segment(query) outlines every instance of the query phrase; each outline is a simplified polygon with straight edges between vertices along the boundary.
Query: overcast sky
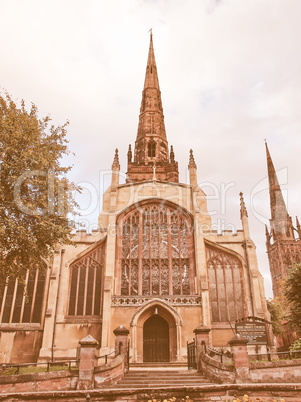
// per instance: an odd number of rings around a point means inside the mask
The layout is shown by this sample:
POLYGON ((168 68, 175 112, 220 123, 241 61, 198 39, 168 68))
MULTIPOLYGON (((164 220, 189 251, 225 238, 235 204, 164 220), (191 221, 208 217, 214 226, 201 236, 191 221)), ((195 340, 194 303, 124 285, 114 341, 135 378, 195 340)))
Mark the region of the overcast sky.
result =
POLYGON ((62 124, 68 119, 70 123, 68 134, 71 150, 77 155, 67 160, 74 165, 70 178, 86 188, 78 199, 85 219, 90 230, 96 224, 101 205, 101 195, 103 188, 102 172, 111 169, 115 147, 119 148, 121 171, 126 172, 126 156, 129 142, 133 145, 135 140, 149 44, 149 28, 153 29, 155 52, 169 144, 173 146, 179 165, 181 182, 187 182, 187 166, 189 158, 189 148, 193 148, 198 170, 198 183, 210 197, 208 205, 214 223, 229 228, 240 229, 239 208, 239 192, 243 191, 249 215, 251 236, 256 244, 260 270, 264 276, 267 296, 272 296, 268 264, 266 256, 264 226, 270 216, 264 138, 267 140, 274 163, 283 185, 290 215, 300 215, 301 129, 301 54, 300 50, 301 30, 301 0, 295 0, 80 0, 0 0, 0 88, 8 91, 15 100, 24 99, 29 106, 32 101, 38 106, 40 116, 51 115, 55 124, 62 124), (212 199, 226 187, 226 201, 212 199))

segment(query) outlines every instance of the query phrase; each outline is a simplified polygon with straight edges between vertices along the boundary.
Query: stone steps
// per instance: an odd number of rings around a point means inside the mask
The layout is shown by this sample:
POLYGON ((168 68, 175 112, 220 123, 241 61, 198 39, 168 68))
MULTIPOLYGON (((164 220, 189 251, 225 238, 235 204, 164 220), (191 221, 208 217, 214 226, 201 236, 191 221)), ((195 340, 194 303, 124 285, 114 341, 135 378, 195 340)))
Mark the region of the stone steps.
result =
POLYGON ((210 384, 210 381, 195 370, 185 371, 178 370, 178 371, 163 370, 159 371, 153 371, 148 369, 141 371, 130 371, 124 376, 122 380, 118 381, 117 384, 112 385, 112 388, 125 389, 130 389, 137 388, 141 389, 173 387, 181 388, 182 387, 203 385, 206 384, 210 384))

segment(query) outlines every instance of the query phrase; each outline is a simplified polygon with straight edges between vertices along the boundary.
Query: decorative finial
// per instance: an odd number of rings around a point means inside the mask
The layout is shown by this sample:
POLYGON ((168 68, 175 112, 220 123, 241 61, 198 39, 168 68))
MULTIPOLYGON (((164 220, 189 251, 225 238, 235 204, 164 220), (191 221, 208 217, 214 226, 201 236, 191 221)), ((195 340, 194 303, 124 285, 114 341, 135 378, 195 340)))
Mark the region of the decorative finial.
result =
POLYGON ((170 162, 173 163, 175 162, 175 156, 172 144, 171 146, 170 153, 170 162))
POLYGON ((249 217, 248 216, 247 211, 245 205, 244 199, 243 197, 243 193, 241 192, 239 193, 240 197, 240 212, 241 220, 243 216, 249 217))
POLYGON ((195 167, 195 168, 197 167, 195 162, 193 154, 193 150, 191 148, 190 150, 189 165, 189 167, 195 167))
POLYGON ((115 149, 115 154, 112 166, 112 170, 116 169, 120 169, 119 159, 118 152, 118 148, 115 149))

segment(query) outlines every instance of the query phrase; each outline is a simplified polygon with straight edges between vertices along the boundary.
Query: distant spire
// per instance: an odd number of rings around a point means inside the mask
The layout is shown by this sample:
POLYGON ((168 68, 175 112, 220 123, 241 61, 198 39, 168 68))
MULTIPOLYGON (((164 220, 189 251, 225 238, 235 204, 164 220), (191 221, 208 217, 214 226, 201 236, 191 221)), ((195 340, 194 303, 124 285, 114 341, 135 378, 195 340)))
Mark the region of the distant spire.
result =
POLYGON ((129 144, 128 155, 127 153, 128 161, 129 162, 133 161, 132 160, 132 155, 131 144, 129 144))
POLYGON ((265 229, 266 241, 267 245, 270 245, 270 240, 271 236, 268 229, 267 225, 265 225, 265 229))
POLYGON ((243 194, 244 193, 240 192, 240 212, 241 220, 243 216, 244 216, 248 217, 247 210, 245 206, 244 197, 243 199, 243 194))
POLYGON ((266 142, 265 141, 266 150, 267 162, 269 185, 270 200, 271 216, 271 222, 272 232, 277 236, 281 235, 285 237, 293 237, 292 226, 291 221, 288 214, 284 200, 278 180, 276 173, 269 150, 266 142))
POLYGON ((197 167, 195 162, 193 154, 193 150, 191 148, 190 150, 189 165, 189 167, 195 167, 195 168, 197 167))
POLYGON ((112 166, 112 170, 120 169, 119 158, 118 154, 118 150, 116 147, 115 154, 112 166))
POLYGON ((170 162, 173 163, 175 162, 175 156, 172 144, 171 146, 170 153, 170 162))
POLYGON ((298 235, 300 240, 301 240, 301 229, 300 224, 297 216, 296 219, 296 223, 298 235))

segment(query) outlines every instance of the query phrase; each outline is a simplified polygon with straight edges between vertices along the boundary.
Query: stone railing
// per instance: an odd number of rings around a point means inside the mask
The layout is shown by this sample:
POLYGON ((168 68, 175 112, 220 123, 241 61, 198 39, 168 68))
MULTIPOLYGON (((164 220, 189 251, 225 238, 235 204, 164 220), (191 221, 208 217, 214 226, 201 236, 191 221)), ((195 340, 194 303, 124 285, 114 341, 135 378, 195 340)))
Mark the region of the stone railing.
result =
MULTIPOLYGON (((8 375, 2 372, 0 378, 0 393, 16 392, 14 393, 59 390, 69 391, 72 390, 92 390, 96 388, 102 388, 111 385, 123 377, 128 368, 127 354, 128 336, 129 332, 125 327, 121 326, 113 331, 115 335, 115 356, 112 358, 108 358, 109 354, 99 357, 104 358, 104 364, 98 366, 98 353, 97 349, 98 343, 90 334, 79 342, 79 351, 78 368, 69 366, 69 370, 48 372, 44 372, 28 374, 8 375)), ((61 363, 57 362, 58 366, 61 363)))
POLYGON ((196 339, 198 370, 214 382, 221 383, 280 383, 301 383, 301 359, 291 360, 284 360, 278 359, 274 361, 260 361, 252 363, 249 361, 249 357, 247 349, 248 340, 239 335, 235 335, 229 342, 232 355, 232 364, 229 358, 224 363, 209 355, 210 349, 208 346, 210 329, 205 326, 201 325, 194 330, 196 339))

